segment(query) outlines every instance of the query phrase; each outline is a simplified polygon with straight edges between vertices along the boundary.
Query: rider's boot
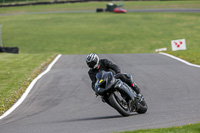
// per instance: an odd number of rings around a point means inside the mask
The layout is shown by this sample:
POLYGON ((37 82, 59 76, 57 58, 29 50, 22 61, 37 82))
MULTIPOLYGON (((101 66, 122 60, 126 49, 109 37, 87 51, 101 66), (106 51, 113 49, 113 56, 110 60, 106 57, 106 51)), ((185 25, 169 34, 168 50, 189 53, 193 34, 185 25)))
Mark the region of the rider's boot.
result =
POLYGON ((142 98, 143 94, 142 96, 141 91, 140 89, 137 85, 133 80, 133 78, 131 74, 126 74, 126 75, 128 78, 129 79, 128 84, 132 89, 136 92, 137 96, 139 99, 142 98))
POLYGON ((131 88, 136 92, 136 95, 138 99, 140 99, 144 96, 141 94, 141 91, 139 87, 135 84, 132 84, 131 88))
POLYGON ((127 78, 127 82, 126 82, 138 95, 140 93, 140 89, 137 85, 133 80, 133 78, 131 74, 125 74, 125 75, 127 78))
POLYGON ((131 85, 131 88, 137 93, 135 94, 140 94, 141 90, 140 89, 136 84, 136 83, 133 82, 131 85))

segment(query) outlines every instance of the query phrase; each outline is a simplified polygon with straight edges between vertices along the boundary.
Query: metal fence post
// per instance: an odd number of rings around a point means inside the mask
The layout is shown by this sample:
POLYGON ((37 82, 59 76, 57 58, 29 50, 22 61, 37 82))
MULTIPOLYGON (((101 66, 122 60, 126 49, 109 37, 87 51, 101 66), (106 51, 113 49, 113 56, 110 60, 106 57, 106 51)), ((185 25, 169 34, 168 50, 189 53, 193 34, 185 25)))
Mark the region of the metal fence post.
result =
POLYGON ((2 40, 2 35, 1 31, 2 25, 0 25, 0 47, 3 47, 2 40))

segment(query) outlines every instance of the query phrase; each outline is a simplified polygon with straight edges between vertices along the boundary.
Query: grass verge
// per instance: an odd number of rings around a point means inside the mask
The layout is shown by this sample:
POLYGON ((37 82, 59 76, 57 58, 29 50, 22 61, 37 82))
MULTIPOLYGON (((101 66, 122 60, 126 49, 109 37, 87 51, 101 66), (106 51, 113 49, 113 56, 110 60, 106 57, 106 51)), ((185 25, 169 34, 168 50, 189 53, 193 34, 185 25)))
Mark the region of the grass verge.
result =
POLYGON ((46 54, 21 54, 17 55, 9 54, 0 54, 1 65, 0 66, 0 99, 0 115, 1 115, 7 110, 19 99, 31 82, 48 64, 54 59, 56 55, 50 56, 52 55, 46 54))
POLYGON ((168 52, 168 53, 180 58, 185 60, 191 63, 200 65, 200 52, 186 51, 177 51, 175 52, 168 52))
POLYGON ((184 126, 180 126, 168 128, 151 129, 140 130, 132 131, 120 132, 123 133, 199 133, 200 131, 200 123, 194 124, 190 124, 189 122, 189 124, 184 126))

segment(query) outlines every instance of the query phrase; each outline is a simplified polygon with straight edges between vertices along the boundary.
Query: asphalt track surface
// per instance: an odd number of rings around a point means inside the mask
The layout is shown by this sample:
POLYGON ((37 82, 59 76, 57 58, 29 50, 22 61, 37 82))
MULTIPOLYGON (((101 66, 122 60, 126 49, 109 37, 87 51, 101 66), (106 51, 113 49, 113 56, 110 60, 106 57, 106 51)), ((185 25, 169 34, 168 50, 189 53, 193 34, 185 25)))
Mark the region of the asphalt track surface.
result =
POLYGON ((129 72, 133 75, 136 82, 141 88, 149 107, 147 113, 143 114, 135 114, 129 117, 123 117, 116 111, 105 103, 102 102, 100 97, 96 97, 93 91, 90 87, 91 82, 87 73, 88 69, 85 63, 85 59, 86 55, 63 55, 48 73, 41 78, 35 85, 23 103, 9 115, 0 121, 0 132, 3 133, 80 133, 108 133, 129 130, 177 126, 183 125, 191 123, 196 123, 200 120, 200 116, 199 112, 200 108, 200 81, 200 68, 193 67, 161 54, 110 54, 108 55, 99 55, 100 57, 109 59, 120 66, 122 72, 129 72))
MULTIPOLYGON (((196 13, 200 13, 200 9, 128 9, 127 12, 181 12, 196 13)), ((49 14, 64 13, 94 13, 97 11, 93 10, 81 10, 77 11, 55 11, 41 12, 37 12, 21 13, 6 13, 0 14, 0 16, 7 16, 18 15, 33 14, 49 14)))

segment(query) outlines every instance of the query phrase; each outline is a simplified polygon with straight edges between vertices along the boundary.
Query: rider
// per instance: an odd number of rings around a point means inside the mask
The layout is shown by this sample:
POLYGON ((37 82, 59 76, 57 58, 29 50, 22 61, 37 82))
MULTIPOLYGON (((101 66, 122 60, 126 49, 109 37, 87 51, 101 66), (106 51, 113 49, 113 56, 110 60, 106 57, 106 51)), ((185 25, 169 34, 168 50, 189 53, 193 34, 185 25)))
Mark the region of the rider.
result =
POLYGON ((140 92, 141 92, 140 90, 134 81, 133 82, 132 75, 128 74, 121 74, 121 71, 119 67, 115 64, 114 64, 110 61, 106 59, 99 59, 99 58, 96 54, 92 53, 90 53, 86 58, 86 62, 88 66, 91 69, 88 72, 90 78, 92 82, 92 89, 94 90, 95 85, 96 81, 96 74, 100 71, 102 70, 107 71, 111 71, 115 73, 116 74, 115 77, 120 79, 124 82, 128 84, 137 94, 139 96, 141 96, 140 92))

